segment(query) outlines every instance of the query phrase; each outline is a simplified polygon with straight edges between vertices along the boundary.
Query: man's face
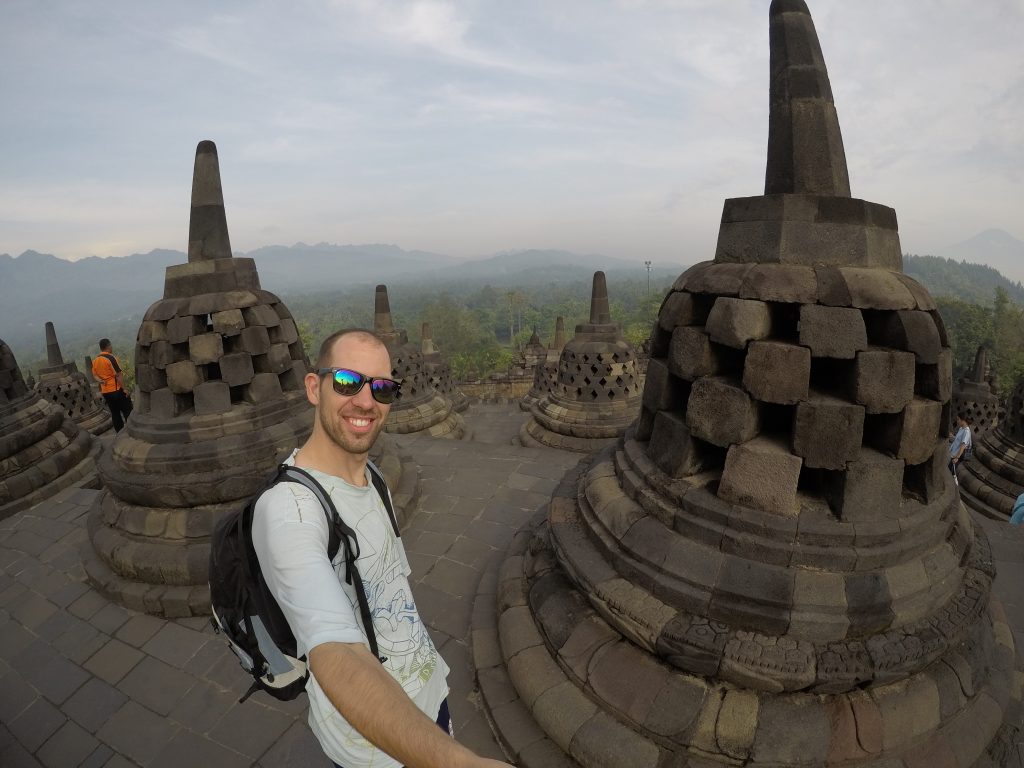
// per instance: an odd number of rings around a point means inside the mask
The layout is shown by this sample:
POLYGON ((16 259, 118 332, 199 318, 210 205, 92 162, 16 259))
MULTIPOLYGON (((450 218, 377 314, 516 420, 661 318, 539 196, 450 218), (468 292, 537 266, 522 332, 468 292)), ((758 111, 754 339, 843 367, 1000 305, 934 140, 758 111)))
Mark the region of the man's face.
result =
MULTIPOLYGON (((381 404, 372 398, 370 384, 366 382, 355 396, 345 397, 334 392, 332 376, 316 376, 316 385, 312 388, 307 378, 307 396, 317 408, 319 422, 329 437, 344 451, 354 454, 366 454, 375 442, 390 412, 390 405, 381 404)), ((335 342, 330 361, 322 367, 348 368, 373 378, 390 378, 392 373, 389 354, 384 346, 359 335, 347 335, 335 342)))

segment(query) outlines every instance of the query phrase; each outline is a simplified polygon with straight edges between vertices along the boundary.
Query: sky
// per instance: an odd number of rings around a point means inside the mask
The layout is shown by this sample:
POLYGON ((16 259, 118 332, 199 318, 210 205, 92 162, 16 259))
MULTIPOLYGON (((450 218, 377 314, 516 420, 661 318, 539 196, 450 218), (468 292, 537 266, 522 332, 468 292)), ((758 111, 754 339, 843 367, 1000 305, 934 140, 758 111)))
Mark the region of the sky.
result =
MULTIPOLYGON (((301 0, 279 1, 4 0, 0 34, 0 252, 16 255, 29 248, 67 258, 126 255, 162 247, 185 251, 195 144, 207 138, 217 143, 232 247, 236 251, 297 243, 388 243, 460 257, 478 257, 515 249, 546 248, 683 264, 712 258, 724 199, 763 193, 768 107, 768 0, 301 0)), ((809 0, 828 68, 846 148, 853 195, 896 208, 904 252, 934 253, 992 227, 1024 239, 1024 0, 809 0)))

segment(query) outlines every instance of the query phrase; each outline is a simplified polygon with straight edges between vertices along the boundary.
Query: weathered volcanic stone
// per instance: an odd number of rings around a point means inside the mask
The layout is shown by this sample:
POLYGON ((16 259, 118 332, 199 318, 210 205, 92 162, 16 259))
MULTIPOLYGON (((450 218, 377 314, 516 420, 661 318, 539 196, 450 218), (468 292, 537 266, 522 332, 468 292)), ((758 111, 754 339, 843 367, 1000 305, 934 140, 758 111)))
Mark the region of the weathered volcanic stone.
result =
POLYGON ((531 408, 531 417, 520 430, 520 441, 526 445, 541 445, 586 453, 605 447, 619 437, 636 418, 641 404, 641 391, 636 349, 623 337, 620 327, 611 321, 605 276, 603 272, 595 272, 592 288, 590 322, 576 326, 575 336, 563 348, 559 357, 556 380, 551 389, 531 408))
POLYGON ((786 516, 797 515, 796 493, 802 462, 800 458, 791 454, 787 446, 764 437, 758 437, 748 442, 732 446, 729 450, 722 473, 718 494, 724 500, 786 516))
POLYGON ((811 354, 807 348, 782 342, 763 341, 751 343, 748 349, 743 374, 743 385, 756 400, 778 404, 795 404, 807 398, 810 378, 811 354))
POLYGON ((286 453, 304 440, 313 422, 302 384, 291 375, 294 365, 307 366, 302 345, 271 344, 267 330, 291 315, 277 297, 261 289, 253 260, 232 257, 226 226, 216 148, 208 141, 197 147, 190 222, 188 264, 167 267, 163 299, 149 308, 139 329, 136 351, 136 405, 131 418, 99 461, 99 472, 105 489, 90 512, 89 532, 94 554, 86 563, 87 577, 98 590, 133 609, 172 617, 209 612, 208 578, 209 536, 218 518, 242 506, 286 453), (255 374, 253 356, 258 355, 269 372, 255 374))
POLYGON ((884 349, 870 349, 857 353, 854 366, 854 378, 851 385, 853 399, 858 403, 865 406, 868 413, 895 413, 901 411, 914 397, 915 368, 914 355, 906 352, 884 349))
MULTIPOLYGON (((92 485, 96 479, 95 461, 101 446, 88 431, 79 428, 58 405, 43 399, 27 385, 11 349, 0 339, 0 521, 21 510, 27 509, 69 487, 92 485)), ((54 333, 49 362, 56 362, 59 351, 54 333)))
POLYGON ((868 348, 867 335, 864 320, 860 310, 848 307, 835 307, 812 304, 807 304, 800 307, 799 341, 801 345, 808 347, 814 357, 854 358, 857 352, 868 348))
MULTIPOLYGON (((469 404, 468 398, 455 383, 452 371, 447 361, 433 342, 430 323, 423 323, 421 327, 421 353, 423 361, 424 374, 434 392, 451 402, 453 410, 460 413, 466 410, 469 404)), ((532 369, 538 360, 546 356, 546 351, 540 343, 535 330, 527 347, 524 363, 532 369)))
MULTIPOLYGON (((986 539, 963 509, 946 462, 951 362, 949 342, 929 293, 903 273, 895 211, 851 196, 841 134, 821 49, 804 0, 773 0, 770 9, 770 110, 765 195, 725 201, 714 262, 698 262, 677 278, 652 331, 648 375, 639 418, 621 437, 565 476, 545 512, 517 534, 493 580, 482 581, 474 611, 473 638, 483 705, 515 762, 528 768, 554 765, 716 768, 836 765, 862 768, 971 767, 1017 764, 1021 694, 1013 640, 991 591, 994 567, 986 539)), ((976 445, 975 457, 958 471, 967 503, 1001 505, 1024 486, 1024 383, 1014 392, 1003 423, 976 445)), ((571 381, 581 395, 592 389, 571 381)))
POLYGON ((715 302, 709 315, 706 330, 712 340, 727 346, 743 349, 749 341, 767 338, 771 331, 771 317, 768 306, 765 302, 727 297, 719 297, 715 302))
POLYGON ((64 362, 53 323, 47 321, 45 328, 48 364, 39 370, 39 379, 34 388, 41 397, 55 404, 78 426, 94 435, 104 435, 112 429, 111 415, 103 400, 96 396, 96 389, 87 376, 80 372, 74 362, 64 362))
POLYGON ((863 439, 865 412, 863 407, 826 394, 815 392, 797 405, 793 429, 793 453, 803 458, 804 465, 814 468, 841 470, 858 457, 863 439))
POLYGON ((686 424, 693 435, 713 444, 725 448, 737 443, 744 443, 756 436, 759 426, 757 406, 739 383, 725 377, 705 377, 694 382, 687 405, 686 424))
MULTIPOLYGON (((427 362, 418 346, 409 342, 407 331, 394 328, 386 285, 378 285, 375 290, 374 331, 386 344, 391 356, 393 378, 402 381, 401 398, 392 405, 384 430, 393 433, 420 433, 460 440, 465 434, 465 420, 455 409, 452 399, 438 392, 432 384, 427 362)), ((454 391, 449 369, 445 386, 454 391)))

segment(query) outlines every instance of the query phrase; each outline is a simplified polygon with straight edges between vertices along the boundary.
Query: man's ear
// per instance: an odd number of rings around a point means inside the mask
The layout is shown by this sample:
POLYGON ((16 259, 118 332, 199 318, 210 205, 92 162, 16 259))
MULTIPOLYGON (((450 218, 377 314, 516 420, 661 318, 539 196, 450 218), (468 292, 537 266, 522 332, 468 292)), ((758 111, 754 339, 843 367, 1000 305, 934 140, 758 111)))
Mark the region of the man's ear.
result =
POLYGON ((307 373, 304 379, 305 388, 308 401, 315 407, 319 405, 320 397, 320 392, 321 378, 318 374, 312 373, 307 373))

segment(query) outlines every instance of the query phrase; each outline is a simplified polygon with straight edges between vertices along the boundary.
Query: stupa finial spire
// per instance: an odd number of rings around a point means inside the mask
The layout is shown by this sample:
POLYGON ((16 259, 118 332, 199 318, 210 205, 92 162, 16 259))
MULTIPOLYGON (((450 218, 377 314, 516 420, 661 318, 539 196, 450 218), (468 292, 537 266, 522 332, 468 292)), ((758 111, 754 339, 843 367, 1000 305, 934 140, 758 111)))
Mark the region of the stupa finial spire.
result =
POLYGON ((391 315, 388 293, 386 285, 381 284, 376 286, 375 295, 374 322, 374 330, 380 334, 391 334, 395 331, 391 315))
POLYGON ((590 324, 595 325, 601 325, 610 324, 611 320, 605 272, 601 271, 594 272, 592 291, 590 315, 590 324))
POLYGON ((770 7, 770 101, 769 134, 765 186, 765 194, 785 193, 843 197, 851 197, 849 177, 841 133, 825 62, 811 15, 804 0, 773 0, 770 7))
POLYGON ((47 351, 48 367, 62 366, 64 363, 60 347, 56 336, 54 324, 51 322, 45 322, 45 335, 47 351))
POLYGON ((193 178, 188 249, 188 262, 195 262, 231 258, 232 254, 227 227, 217 148, 213 141, 204 140, 197 145, 193 178))

